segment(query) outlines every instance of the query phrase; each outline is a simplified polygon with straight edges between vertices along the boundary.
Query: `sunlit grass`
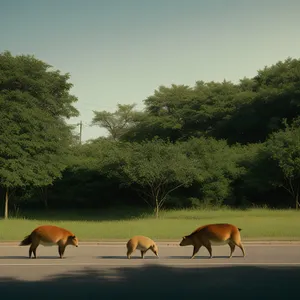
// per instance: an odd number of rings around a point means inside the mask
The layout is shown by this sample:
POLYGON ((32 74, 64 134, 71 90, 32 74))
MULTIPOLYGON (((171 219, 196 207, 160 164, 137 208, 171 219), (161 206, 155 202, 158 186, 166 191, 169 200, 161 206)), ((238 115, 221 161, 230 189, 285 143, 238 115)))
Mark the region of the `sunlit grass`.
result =
POLYGON ((180 240, 181 237, 189 233, 199 226, 210 223, 219 223, 223 222, 235 224, 242 229, 242 238, 245 240, 257 239, 262 240, 300 240, 300 211, 286 210, 253 209, 247 210, 216 209, 192 210, 177 210, 161 211, 159 219, 155 219, 151 211, 135 210, 128 210, 84 211, 78 211, 60 212, 56 211, 40 212, 30 212, 24 213, 7 220, 0 220, 0 241, 19 241, 36 227, 43 224, 54 224, 68 229, 72 231, 79 237, 81 241, 128 239, 133 235, 138 234, 146 235, 155 239, 171 239, 180 240))

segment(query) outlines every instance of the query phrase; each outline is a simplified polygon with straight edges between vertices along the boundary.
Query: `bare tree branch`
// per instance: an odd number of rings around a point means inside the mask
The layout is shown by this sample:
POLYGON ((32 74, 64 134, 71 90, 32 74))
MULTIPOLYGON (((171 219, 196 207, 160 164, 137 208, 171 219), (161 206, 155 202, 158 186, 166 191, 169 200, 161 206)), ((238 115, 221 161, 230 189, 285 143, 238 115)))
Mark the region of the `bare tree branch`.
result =
POLYGON ((140 197, 152 208, 151 202, 150 204, 145 197, 142 195, 144 194, 151 198, 151 195, 144 191, 142 191, 139 189, 135 189, 137 192, 139 196, 140 197))
POLYGON ((160 201, 160 207, 162 207, 162 206, 165 202, 168 195, 173 191, 184 185, 183 183, 180 184, 171 189, 167 192, 165 194, 160 201))

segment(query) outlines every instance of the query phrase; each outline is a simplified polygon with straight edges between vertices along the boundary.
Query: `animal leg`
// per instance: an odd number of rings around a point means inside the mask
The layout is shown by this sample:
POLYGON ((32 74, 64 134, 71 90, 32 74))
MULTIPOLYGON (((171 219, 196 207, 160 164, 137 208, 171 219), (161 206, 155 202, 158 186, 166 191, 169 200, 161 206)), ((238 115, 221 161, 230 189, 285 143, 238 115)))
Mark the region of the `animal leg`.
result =
POLYGON ((130 259, 131 257, 132 252, 133 251, 129 250, 127 252, 127 258, 130 259))
POLYGON ((65 250, 66 247, 63 245, 59 245, 58 250, 60 258, 62 259, 64 254, 65 250))
POLYGON ((231 251, 230 254, 229 258, 231 258, 233 253, 235 249, 235 244, 233 242, 229 242, 228 244, 230 248, 231 251))
POLYGON ((33 252, 34 257, 32 258, 36 259, 37 258, 36 251, 36 250, 39 245, 39 243, 32 243, 29 249, 29 258, 31 258, 33 252))
POLYGON ((159 257, 158 253, 155 253, 153 249, 150 248, 154 255, 159 258, 159 257))
POLYGON ((146 251, 141 250, 140 253, 141 251, 141 258, 144 259, 144 254, 145 256, 146 251))
POLYGON ((201 247, 201 245, 195 245, 193 251, 193 253, 191 259, 193 259, 200 249, 201 247))
POLYGON ((30 259, 33 251, 32 247, 33 249, 32 245, 30 245, 29 252, 29 257, 30 259))
POLYGON ((202 245, 208 250, 208 251, 210 255, 209 257, 211 260, 212 256, 212 248, 210 242, 207 242, 202 245))
POLYGON ((243 246, 241 242, 241 239, 239 234, 236 234, 232 236, 231 240, 234 244, 240 248, 243 254, 243 257, 245 257, 245 251, 243 246))
POLYGON ((241 242, 237 243, 236 242, 236 246, 238 246, 241 250, 243 254, 243 257, 245 257, 245 251, 243 246, 241 242))

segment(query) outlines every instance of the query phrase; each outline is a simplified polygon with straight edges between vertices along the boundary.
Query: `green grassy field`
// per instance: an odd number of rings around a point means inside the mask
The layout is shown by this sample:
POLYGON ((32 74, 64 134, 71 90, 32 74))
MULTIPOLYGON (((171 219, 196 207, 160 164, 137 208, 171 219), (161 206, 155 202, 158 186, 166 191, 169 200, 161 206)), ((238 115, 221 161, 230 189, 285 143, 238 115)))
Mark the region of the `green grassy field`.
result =
POLYGON ((239 210, 222 209, 218 210, 181 210, 161 211, 159 219, 155 219, 150 212, 122 210, 114 211, 110 210, 104 211, 77 211, 61 212, 55 211, 33 212, 25 212, 6 220, 0 220, 0 241, 18 241, 31 232, 36 226, 44 224, 53 224, 64 227, 74 232, 79 238, 82 241, 129 239, 132 235, 139 234, 146 235, 156 240, 165 239, 180 240, 182 236, 188 234, 197 227, 208 223, 223 222, 232 223, 243 229, 241 233, 243 240, 300 240, 300 211, 288 210, 275 210, 261 209, 239 210))

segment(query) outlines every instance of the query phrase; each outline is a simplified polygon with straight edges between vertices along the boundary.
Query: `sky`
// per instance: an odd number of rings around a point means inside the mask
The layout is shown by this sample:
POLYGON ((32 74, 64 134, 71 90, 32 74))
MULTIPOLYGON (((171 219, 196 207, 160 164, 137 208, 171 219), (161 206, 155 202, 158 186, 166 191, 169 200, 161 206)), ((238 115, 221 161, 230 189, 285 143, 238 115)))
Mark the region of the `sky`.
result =
POLYGON ((139 111, 144 108, 143 100, 152 95, 160 85, 182 84, 194 86, 197 80, 210 81, 221 81, 226 80, 238 83, 239 79, 256 76, 258 70, 290 57, 300 59, 300 0, 205 0, 81 0, 0 0, 0 52, 7 50, 14 55, 26 54, 33 55, 64 73, 69 73, 73 87, 70 92, 78 98, 78 102, 73 105, 80 111, 80 117, 70 119, 67 123, 76 124, 83 121, 82 142, 107 135, 106 130, 96 126, 90 126, 95 111, 115 111, 118 104, 136 104, 139 111))

